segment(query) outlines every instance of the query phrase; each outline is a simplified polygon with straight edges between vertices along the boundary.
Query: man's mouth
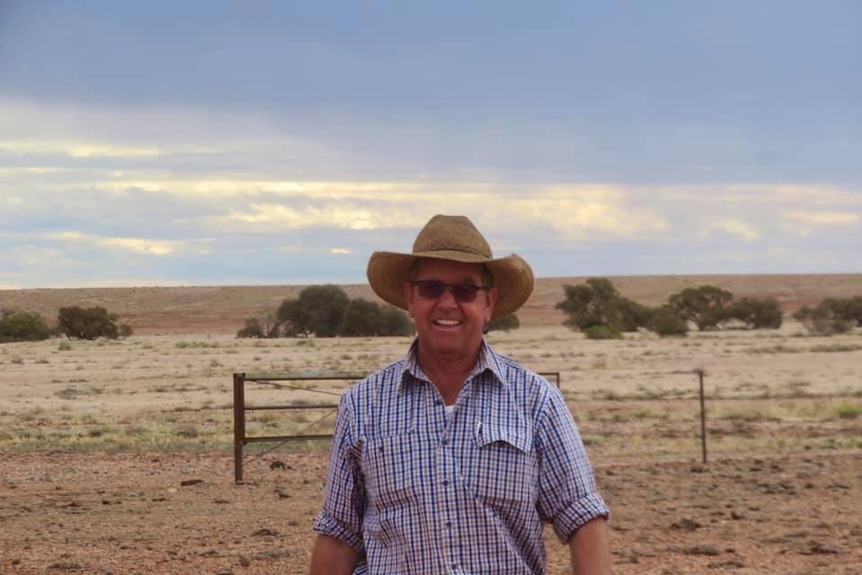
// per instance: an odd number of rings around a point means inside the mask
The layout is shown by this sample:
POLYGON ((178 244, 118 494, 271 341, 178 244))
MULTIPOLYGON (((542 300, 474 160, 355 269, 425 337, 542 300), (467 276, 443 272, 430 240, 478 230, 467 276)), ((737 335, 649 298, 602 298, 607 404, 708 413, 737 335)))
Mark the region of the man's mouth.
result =
POLYGON ((460 320, 448 319, 437 319, 439 320, 434 320, 433 324, 445 327, 454 327, 459 325, 462 323, 460 320))

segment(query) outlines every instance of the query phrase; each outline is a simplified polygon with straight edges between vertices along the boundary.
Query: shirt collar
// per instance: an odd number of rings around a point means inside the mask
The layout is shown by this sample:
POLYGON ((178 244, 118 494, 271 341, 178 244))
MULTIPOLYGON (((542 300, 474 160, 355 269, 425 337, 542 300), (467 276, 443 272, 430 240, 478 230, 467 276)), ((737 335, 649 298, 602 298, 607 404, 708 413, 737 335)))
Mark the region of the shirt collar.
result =
MULTIPOLYGON (((507 387, 506 379, 503 377, 498 354, 494 352, 490 345, 483 338, 480 348, 477 362, 469 377, 487 372, 491 374, 492 378, 502 386, 507 387)), ((406 355, 402 360, 402 375, 399 387, 411 381, 430 381, 419 365, 417 352, 418 344, 418 337, 412 343, 406 355)))

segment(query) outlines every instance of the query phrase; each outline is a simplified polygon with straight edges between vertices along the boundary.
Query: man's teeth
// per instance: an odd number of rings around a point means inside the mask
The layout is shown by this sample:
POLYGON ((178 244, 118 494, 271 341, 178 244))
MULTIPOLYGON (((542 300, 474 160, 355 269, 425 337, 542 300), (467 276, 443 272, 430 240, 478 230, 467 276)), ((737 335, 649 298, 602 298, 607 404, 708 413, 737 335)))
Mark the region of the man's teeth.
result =
POLYGON ((454 326, 460 324, 460 321, 456 320, 436 320, 435 323, 446 326, 454 326))

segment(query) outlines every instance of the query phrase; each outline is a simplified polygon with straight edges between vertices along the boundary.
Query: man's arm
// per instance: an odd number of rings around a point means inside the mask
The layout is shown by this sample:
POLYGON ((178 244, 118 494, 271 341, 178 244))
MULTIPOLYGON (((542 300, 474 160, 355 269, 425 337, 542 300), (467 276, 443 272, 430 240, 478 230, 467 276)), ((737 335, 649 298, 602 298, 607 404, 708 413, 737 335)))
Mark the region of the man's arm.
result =
POLYGON ((572 570, 574 575, 611 575, 611 560, 608 539, 606 521, 604 517, 598 517, 583 525, 573 533, 569 541, 571 556, 572 570))
POLYGON ((310 575, 351 575, 360 558, 360 554, 349 544, 339 539, 325 535, 318 535, 316 539, 312 553, 310 571, 310 575))

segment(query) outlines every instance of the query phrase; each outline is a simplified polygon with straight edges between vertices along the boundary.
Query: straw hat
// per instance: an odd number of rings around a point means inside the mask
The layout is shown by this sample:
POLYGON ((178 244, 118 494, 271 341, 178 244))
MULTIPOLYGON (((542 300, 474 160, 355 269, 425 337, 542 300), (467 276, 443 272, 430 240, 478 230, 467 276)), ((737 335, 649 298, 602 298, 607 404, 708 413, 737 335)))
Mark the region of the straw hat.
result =
POLYGON ((402 309, 408 309, 403 286, 407 280, 411 266, 418 258, 433 258, 459 262, 484 264, 493 276, 493 283, 500 293, 491 318, 501 317, 514 312, 524 304, 531 294, 534 286, 534 276, 529 264, 517 254, 495 259, 486 240, 466 216, 434 215, 416 237, 412 253, 374 252, 370 257, 367 268, 368 281, 376 294, 384 300, 402 309))

